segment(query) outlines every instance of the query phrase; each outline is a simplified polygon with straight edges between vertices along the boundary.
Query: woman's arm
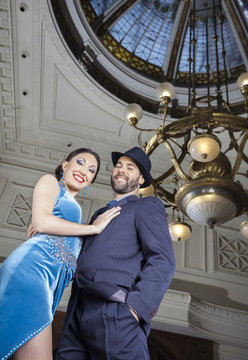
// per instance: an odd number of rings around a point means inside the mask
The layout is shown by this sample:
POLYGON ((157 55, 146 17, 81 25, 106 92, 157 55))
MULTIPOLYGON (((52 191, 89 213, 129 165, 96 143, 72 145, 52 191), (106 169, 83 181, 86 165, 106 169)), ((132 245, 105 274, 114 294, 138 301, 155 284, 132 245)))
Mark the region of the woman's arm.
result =
POLYGON ((98 234, 107 226, 110 221, 120 213, 120 207, 113 208, 100 215, 94 222, 92 225, 74 223, 60 218, 56 216, 52 215, 53 210, 56 199, 59 193, 59 186, 55 177, 51 175, 43 175, 35 186, 33 197, 32 214, 32 224, 36 232, 47 233, 55 235, 74 236, 78 236, 98 234))

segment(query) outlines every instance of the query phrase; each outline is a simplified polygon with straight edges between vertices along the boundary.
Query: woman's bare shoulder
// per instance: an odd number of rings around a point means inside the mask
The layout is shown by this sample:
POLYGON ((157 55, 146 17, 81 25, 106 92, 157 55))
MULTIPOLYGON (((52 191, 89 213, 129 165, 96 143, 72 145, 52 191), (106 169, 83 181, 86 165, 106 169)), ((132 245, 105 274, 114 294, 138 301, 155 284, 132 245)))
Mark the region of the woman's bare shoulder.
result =
POLYGON ((54 176, 50 174, 46 174, 44 175, 38 180, 37 185, 49 186, 58 187, 58 181, 55 176, 54 176))

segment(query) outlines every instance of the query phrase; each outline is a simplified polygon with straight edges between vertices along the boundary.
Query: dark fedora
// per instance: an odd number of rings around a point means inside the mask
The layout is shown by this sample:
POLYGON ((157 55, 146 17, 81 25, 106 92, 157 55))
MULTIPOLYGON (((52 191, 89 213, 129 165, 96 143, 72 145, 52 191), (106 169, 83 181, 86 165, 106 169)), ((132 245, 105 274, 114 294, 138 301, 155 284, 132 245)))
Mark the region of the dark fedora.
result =
POLYGON ((142 188, 149 186, 151 183, 151 178, 150 173, 151 167, 151 163, 149 158, 142 149, 138 147, 135 147, 123 153, 117 152, 112 152, 111 157, 112 155, 112 161, 114 166, 115 166, 119 158, 123 156, 126 156, 130 158, 135 161, 135 162, 139 168, 141 173, 143 176, 145 180, 144 184, 143 184, 139 187, 142 188))

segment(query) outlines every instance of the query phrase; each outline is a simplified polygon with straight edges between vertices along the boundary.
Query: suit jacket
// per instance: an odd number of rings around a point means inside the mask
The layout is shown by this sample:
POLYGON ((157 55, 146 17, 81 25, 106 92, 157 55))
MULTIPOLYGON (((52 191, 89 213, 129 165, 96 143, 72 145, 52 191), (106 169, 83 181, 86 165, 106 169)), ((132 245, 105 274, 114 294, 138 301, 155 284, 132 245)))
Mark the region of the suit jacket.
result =
MULTIPOLYGON (((136 311, 143 320, 143 324, 146 334, 149 335, 150 325, 150 320, 156 313, 160 303, 172 279, 175 269, 175 261, 171 238, 168 230, 168 226, 165 214, 165 209, 161 201, 154 197, 139 198, 133 194, 118 201, 117 205, 121 207, 120 215, 113 219, 110 223, 100 234, 92 236, 86 236, 83 248, 78 260, 78 265, 71 298, 67 312, 69 317, 75 306, 78 289, 83 286, 83 280, 84 278, 92 282, 103 282, 113 284, 127 289, 127 296, 126 303, 136 311)), ((101 208, 93 215, 92 222, 102 210, 101 208)))

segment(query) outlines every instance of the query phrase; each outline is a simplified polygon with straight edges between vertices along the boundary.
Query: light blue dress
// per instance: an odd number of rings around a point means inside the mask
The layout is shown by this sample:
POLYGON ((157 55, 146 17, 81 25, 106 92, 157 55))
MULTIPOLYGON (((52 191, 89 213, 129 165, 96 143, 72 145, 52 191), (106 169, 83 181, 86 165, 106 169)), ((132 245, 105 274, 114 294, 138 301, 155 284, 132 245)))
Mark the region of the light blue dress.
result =
MULTIPOLYGON (((36 335, 52 322, 55 311, 65 289, 73 278, 75 271, 77 258, 79 254, 81 246, 81 241, 79 237, 57 236, 38 233, 14 250, 4 262, 0 268, 0 359, 5 360, 26 342, 36 335)), ((81 208, 74 198, 65 188, 62 182, 59 182, 60 187, 60 191, 55 203, 53 214, 54 215, 72 222, 82 223, 82 212, 81 208)))

